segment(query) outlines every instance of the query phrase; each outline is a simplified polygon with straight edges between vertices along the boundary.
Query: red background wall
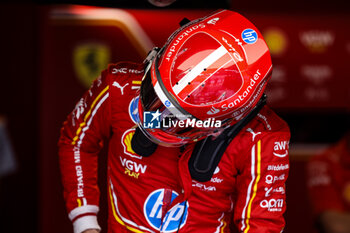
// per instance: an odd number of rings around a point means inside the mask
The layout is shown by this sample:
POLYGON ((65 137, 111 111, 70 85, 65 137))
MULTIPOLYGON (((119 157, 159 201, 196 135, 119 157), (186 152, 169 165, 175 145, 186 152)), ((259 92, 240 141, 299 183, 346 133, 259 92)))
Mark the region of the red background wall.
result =
MULTIPOLYGON (((60 180, 56 145, 61 124, 87 87, 80 81, 74 65, 74 52, 82 45, 98 45, 105 46, 110 54, 107 62, 116 62, 122 60, 142 61, 146 51, 128 32, 122 24, 97 25, 90 21, 58 19, 57 9, 70 10, 74 14, 83 13, 77 7, 37 6, 31 4, 7 5, 0 8, 0 17, 2 25, 2 73, 0 89, 0 113, 7 115, 10 135, 14 144, 17 159, 19 166, 17 173, 2 180, 0 188, 0 222, 5 232, 70 232, 71 226, 64 208, 60 180)), ((287 182, 287 195, 288 209, 286 214, 287 226, 285 232, 313 232, 312 221, 305 183, 305 165, 309 156, 315 154, 319 148, 337 139, 346 130, 340 127, 348 115, 349 92, 348 83, 349 72, 347 68, 350 54, 350 35, 343 25, 349 25, 350 19, 346 14, 268 13, 243 13, 255 23, 260 30, 274 40, 284 40, 285 44, 277 44, 272 57, 276 69, 270 85, 270 103, 291 126, 292 133, 290 177, 287 182), (310 145, 317 146, 310 150, 310 145)), ((161 46, 169 34, 178 27, 178 23, 184 16, 192 20, 212 10, 144 10, 126 10, 139 23, 155 45, 161 46)), ((91 71, 99 67, 98 56, 92 52, 89 59, 85 62, 91 71)), ((106 153, 102 153, 100 164, 101 185, 105 186, 103 165, 106 153)), ((106 202, 103 192, 101 196, 102 212, 106 202)), ((105 227, 105 215, 101 214, 100 219, 105 227)))

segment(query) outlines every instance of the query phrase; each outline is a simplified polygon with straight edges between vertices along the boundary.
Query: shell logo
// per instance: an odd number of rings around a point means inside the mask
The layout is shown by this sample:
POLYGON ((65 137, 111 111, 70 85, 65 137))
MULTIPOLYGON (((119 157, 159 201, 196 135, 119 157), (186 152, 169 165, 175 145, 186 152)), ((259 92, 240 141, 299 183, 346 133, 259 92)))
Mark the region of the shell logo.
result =
POLYGON ((134 152, 131 145, 131 141, 133 136, 135 132, 135 129, 130 129, 126 131, 125 131, 121 139, 121 142, 124 148, 124 153, 134 158, 136 158, 141 159, 142 157, 134 152))

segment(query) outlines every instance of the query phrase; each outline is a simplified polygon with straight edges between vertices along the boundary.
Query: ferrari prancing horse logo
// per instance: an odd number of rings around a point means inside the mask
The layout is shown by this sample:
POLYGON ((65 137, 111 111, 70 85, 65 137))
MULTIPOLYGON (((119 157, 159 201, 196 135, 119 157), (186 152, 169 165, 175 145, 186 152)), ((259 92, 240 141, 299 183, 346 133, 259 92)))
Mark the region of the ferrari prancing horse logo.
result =
POLYGON ((83 86, 87 88, 91 86, 92 82, 99 76, 102 70, 106 69, 110 60, 110 50, 107 46, 103 44, 91 43, 81 44, 75 47, 73 54, 74 69, 79 81, 83 84, 83 86))

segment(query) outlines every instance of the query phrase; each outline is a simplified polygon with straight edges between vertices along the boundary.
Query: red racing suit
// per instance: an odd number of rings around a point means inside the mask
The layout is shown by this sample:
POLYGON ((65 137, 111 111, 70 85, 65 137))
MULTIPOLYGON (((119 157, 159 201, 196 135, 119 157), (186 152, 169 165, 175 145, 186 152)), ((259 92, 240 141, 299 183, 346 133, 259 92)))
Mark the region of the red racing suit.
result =
POLYGON ((70 218, 73 222, 75 233, 90 228, 98 228, 96 217, 98 211, 99 190, 97 184, 97 157, 104 141, 109 140, 108 157, 108 193, 109 209, 108 232, 230 232, 229 224, 233 221, 240 232, 282 232, 285 224, 283 214, 286 210, 285 191, 285 182, 288 176, 289 166, 289 158, 288 154, 290 133, 287 124, 276 115, 269 107, 265 106, 260 112, 234 139, 227 148, 210 181, 200 182, 191 179, 188 167, 188 161, 195 146, 191 143, 183 152, 179 148, 159 147, 150 157, 141 157, 131 149, 131 140, 137 120, 137 92, 144 72, 142 64, 120 63, 109 66, 93 84, 91 88, 80 100, 64 124, 59 142, 59 153, 65 199, 70 218))
POLYGON ((350 212, 350 151, 347 142, 348 134, 344 138, 337 143, 333 145, 321 154, 315 156, 308 162, 308 186, 310 198, 315 216, 319 216, 323 212, 329 210, 344 212, 350 212))

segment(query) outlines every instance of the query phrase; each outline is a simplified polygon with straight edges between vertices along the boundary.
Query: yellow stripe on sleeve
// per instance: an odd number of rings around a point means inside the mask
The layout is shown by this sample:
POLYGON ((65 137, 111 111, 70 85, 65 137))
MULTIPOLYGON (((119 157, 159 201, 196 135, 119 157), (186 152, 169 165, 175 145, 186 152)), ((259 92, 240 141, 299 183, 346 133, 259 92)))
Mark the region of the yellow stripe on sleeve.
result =
POLYGON ((227 225, 228 224, 224 221, 223 220, 223 225, 221 229, 220 233, 224 233, 224 230, 227 225))
POLYGON ((253 192, 251 199, 250 199, 247 212, 246 223, 247 226, 244 232, 245 233, 246 233, 249 231, 250 227, 249 222, 251 215, 251 211, 252 203, 256 195, 257 191, 258 183, 260 179, 261 171, 261 141, 260 139, 257 143, 257 177, 254 185, 253 192))
POLYGON ((78 207, 81 207, 82 205, 82 203, 80 199, 78 197, 77 199, 78 207))
POLYGON ((88 118, 91 114, 92 110, 101 97, 102 96, 106 93, 109 88, 109 86, 106 86, 96 98, 91 105, 89 110, 86 114, 84 118, 84 120, 79 126, 79 127, 76 132, 76 136, 73 138, 72 145, 75 145, 78 139, 83 127, 85 126, 88 118))

